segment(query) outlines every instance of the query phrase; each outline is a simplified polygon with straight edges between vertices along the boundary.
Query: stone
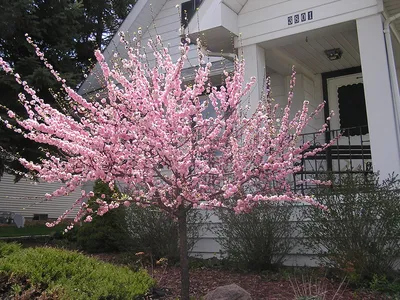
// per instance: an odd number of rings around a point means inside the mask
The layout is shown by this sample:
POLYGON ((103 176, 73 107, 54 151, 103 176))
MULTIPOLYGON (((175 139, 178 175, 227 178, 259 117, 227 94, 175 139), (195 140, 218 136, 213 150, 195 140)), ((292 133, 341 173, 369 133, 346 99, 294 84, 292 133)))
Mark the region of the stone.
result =
POLYGON ((204 300, 252 300, 250 293, 249 293, 245 290, 239 286, 235 284, 229 284, 231 285, 221 286, 210 292, 205 296, 204 300))

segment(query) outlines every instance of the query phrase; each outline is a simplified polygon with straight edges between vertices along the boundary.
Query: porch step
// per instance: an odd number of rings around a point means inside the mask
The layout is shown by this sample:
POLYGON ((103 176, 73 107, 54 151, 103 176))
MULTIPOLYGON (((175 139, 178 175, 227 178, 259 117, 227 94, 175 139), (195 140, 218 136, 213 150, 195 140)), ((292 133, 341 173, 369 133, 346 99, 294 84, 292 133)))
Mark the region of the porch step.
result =
MULTIPOLYGON (((372 159, 371 150, 370 145, 333 145, 327 149, 322 151, 318 153, 314 156, 303 158, 306 160, 322 160, 330 158, 336 160, 342 159, 353 160, 359 159, 357 160, 363 160, 372 159)), ((308 150, 313 150, 322 147, 320 146, 311 146, 308 150)))

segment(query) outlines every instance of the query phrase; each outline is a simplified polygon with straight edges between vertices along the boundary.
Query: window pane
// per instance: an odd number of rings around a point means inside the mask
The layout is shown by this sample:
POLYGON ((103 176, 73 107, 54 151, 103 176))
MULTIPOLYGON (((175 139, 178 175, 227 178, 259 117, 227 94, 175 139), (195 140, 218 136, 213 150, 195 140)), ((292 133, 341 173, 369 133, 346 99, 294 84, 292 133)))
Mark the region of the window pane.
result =
MULTIPOLYGON (((340 119, 340 129, 356 127, 365 126, 362 130, 363 135, 368 133, 367 122, 367 117, 363 84, 359 83, 360 84, 356 84, 344 86, 338 88, 339 113, 340 119)), ((356 128, 345 132, 344 135, 360 135, 360 129, 356 128)))

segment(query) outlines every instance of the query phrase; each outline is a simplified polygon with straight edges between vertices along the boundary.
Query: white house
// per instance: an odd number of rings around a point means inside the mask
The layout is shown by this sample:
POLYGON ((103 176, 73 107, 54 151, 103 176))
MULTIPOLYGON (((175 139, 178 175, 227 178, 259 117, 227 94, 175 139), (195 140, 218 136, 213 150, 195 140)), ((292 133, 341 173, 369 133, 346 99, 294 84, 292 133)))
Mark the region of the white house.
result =
MULTIPOLYGON (((243 55, 246 62, 246 77, 256 76, 258 81, 247 100, 254 106, 259 101, 266 75, 271 76, 274 99, 278 102, 285 103, 292 64, 297 68, 297 83, 293 107, 298 109, 304 100, 309 100, 314 107, 325 100, 327 104, 323 115, 310 124, 304 139, 312 139, 317 146, 341 132, 342 136, 331 150, 312 160, 304 161, 304 171, 296 176, 303 178, 318 171, 347 172, 362 172, 379 171, 384 175, 394 172, 400 174, 400 97, 399 93, 400 51, 400 0, 173 0, 138 0, 134 7, 120 28, 129 37, 141 30, 144 42, 158 34, 162 36, 164 43, 169 44, 174 58, 179 58, 178 46, 181 41, 181 26, 194 41, 198 36, 202 39, 205 52, 213 54, 208 59, 213 62, 212 73, 217 79, 221 77, 222 70, 231 67, 233 63, 228 59, 233 55, 243 55), (330 132, 324 137, 316 139, 313 133, 321 127, 330 110, 336 112, 330 123, 330 132), (226 53, 221 56, 216 53, 226 53)), ((80 88, 80 93, 89 96, 100 91, 103 87, 97 66, 80 88)), ((212 234, 205 234, 193 252, 207 257, 218 251, 219 247, 212 234)), ((105 58, 112 63, 115 51, 123 55, 126 51, 117 34, 104 51, 105 58)), ((197 61, 196 46, 189 52, 189 60, 195 65, 197 61)), ((194 71, 189 63, 184 71, 185 78, 189 80, 194 71)), ((301 264, 309 260, 296 258, 290 262, 301 264)), ((0 194, 0 210, 4 204, 0 194)))
MULTIPOLYGON (((297 71, 297 86, 295 91, 294 108, 299 108, 304 100, 309 100, 313 107, 326 100, 325 114, 314 121, 308 128, 304 138, 313 140, 316 146, 342 133, 343 135, 331 150, 311 160, 304 161, 304 171, 297 175, 302 178, 319 171, 346 172, 365 172, 378 171, 384 176, 392 172, 400 173, 400 100, 399 92, 400 52, 400 0, 159 0, 155 1, 139 0, 120 28, 128 36, 141 31, 144 41, 158 34, 162 36, 164 43, 168 43, 174 58, 179 56, 178 46, 181 41, 181 25, 192 40, 200 37, 206 53, 211 53, 209 60, 213 62, 213 74, 219 79, 223 69, 232 66, 228 58, 233 55, 242 55, 246 63, 246 77, 257 76, 257 83, 248 100, 254 106, 259 101, 266 75, 271 76, 273 95, 277 102, 285 103, 291 67, 295 64, 297 71), (330 122, 330 132, 324 137, 316 138, 313 132, 319 129, 332 109, 335 113, 330 122)), ((212 234, 206 232, 193 252, 207 258, 221 249, 212 234)), ((94 76, 100 72, 97 66, 80 89, 81 94, 89 95, 102 89, 101 79, 94 76)), ((124 47, 116 35, 104 52, 105 58, 112 62, 115 51, 124 54, 124 47)), ((312 263, 308 256, 294 255, 289 258, 288 264, 312 263)), ((188 56, 194 66, 198 57, 194 46, 188 56)), ((189 63, 184 71, 185 79, 190 79, 193 69, 189 63)))
MULTIPOLYGON (((66 210, 71 208, 72 204, 80 197, 80 190, 77 190, 69 195, 58 198, 50 201, 46 201, 45 196, 46 193, 50 193, 62 186, 62 183, 41 183, 32 181, 26 178, 21 179, 18 183, 14 183, 14 176, 8 174, 4 174, 0 181, 0 214, 3 212, 8 212, 22 215, 28 220, 32 219, 37 220, 55 219, 62 215, 66 210)), ((74 209, 75 214, 78 209, 74 209)))
MULTIPOLYGON (((244 56, 247 78, 256 75, 258 82, 248 99, 254 107, 259 100, 266 75, 271 75, 273 94, 276 101, 285 103, 291 67, 295 65, 298 73, 295 94, 294 108, 299 108, 304 100, 309 100, 312 106, 317 106, 321 101, 326 100, 325 116, 321 116, 310 125, 305 139, 315 138, 311 133, 318 130, 332 109, 335 113, 330 123, 331 133, 328 139, 342 132, 343 136, 326 158, 304 163, 304 175, 321 169, 337 172, 352 170, 367 171, 373 170, 385 175, 393 172, 400 173, 400 104, 398 72, 400 68, 400 19, 395 19, 400 12, 400 1, 396 0, 184 0, 139 0, 120 28, 129 36, 141 30, 144 42, 158 34, 169 44, 175 59, 179 56, 178 45, 181 41, 181 24, 193 41, 199 36, 203 42, 205 53, 212 52, 213 74, 219 79, 223 68, 229 68, 230 61, 217 56, 222 52, 244 56)), ((95 77, 99 70, 95 69, 79 90, 83 94, 90 94, 102 88, 101 79, 95 77)), ((103 53, 112 62, 115 51, 123 55, 125 50, 117 34, 103 53)), ((194 46, 188 58, 196 65, 197 54, 194 46)), ((188 79, 194 73, 189 63, 185 71, 188 79)), ((320 137, 316 144, 324 142, 320 137)))

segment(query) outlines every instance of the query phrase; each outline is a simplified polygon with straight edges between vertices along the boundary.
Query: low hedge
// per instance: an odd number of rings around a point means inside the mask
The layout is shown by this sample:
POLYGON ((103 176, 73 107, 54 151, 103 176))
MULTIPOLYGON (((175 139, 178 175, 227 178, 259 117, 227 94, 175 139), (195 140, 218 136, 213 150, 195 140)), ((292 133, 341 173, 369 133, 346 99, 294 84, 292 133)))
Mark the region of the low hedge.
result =
POLYGON ((135 299, 146 294, 154 284, 154 281, 145 270, 135 272, 126 267, 115 266, 84 255, 76 252, 59 249, 42 247, 34 248, 22 248, 16 244, 10 244, 0 243, 0 275, 9 277, 10 281, 16 282, 15 278, 19 279, 23 286, 16 289, 14 285, 13 290, 21 294, 29 289, 38 290, 47 295, 52 294, 57 295, 57 299, 135 299))

